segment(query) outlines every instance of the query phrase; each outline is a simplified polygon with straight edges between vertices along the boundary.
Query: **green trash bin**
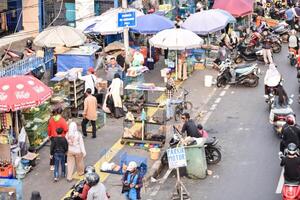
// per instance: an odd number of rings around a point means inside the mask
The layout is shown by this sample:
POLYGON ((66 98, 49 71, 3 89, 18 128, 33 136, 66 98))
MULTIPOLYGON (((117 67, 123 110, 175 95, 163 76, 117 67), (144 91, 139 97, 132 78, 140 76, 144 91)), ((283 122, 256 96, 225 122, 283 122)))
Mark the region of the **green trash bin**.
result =
POLYGON ((189 178, 196 179, 202 179, 206 178, 207 166, 206 157, 204 148, 204 144, 206 140, 205 138, 198 138, 198 143, 197 145, 185 146, 185 150, 187 163, 186 171, 187 169, 187 175, 189 178))

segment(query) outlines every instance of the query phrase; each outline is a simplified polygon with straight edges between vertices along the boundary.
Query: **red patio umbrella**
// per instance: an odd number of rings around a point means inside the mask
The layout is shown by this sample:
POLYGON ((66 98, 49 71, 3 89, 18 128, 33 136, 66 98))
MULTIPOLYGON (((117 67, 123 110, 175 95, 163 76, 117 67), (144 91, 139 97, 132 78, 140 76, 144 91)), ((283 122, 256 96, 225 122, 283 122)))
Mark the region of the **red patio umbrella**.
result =
POLYGON ((0 78, 0 111, 15 111, 27 108, 38 106, 45 102, 49 98, 50 98, 53 92, 49 87, 39 80, 32 76, 26 75, 21 76, 13 76, 0 78))
POLYGON ((248 0, 215 0, 213 6, 214 9, 222 9, 227 11, 230 13, 235 17, 242 17, 252 13, 253 11, 253 2, 248 0))

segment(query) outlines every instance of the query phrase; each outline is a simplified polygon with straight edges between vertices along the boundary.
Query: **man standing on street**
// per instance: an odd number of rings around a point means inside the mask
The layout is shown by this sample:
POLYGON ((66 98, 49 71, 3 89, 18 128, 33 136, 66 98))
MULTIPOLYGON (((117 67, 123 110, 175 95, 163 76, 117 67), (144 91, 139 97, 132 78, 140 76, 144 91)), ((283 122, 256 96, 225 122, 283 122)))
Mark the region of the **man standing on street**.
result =
POLYGON ((176 100, 173 99, 174 93, 176 91, 176 87, 174 79, 171 76, 171 72, 168 72, 166 78, 167 76, 166 91, 167 96, 166 105, 166 113, 167 121, 171 120, 173 116, 173 114, 172 103, 176 103, 176 100))
POLYGON ((106 76, 108 83, 108 85, 110 85, 115 74, 118 73, 119 73, 121 77, 122 76, 122 72, 123 70, 121 66, 117 63, 115 57, 112 57, 110 60, 110 64, 107 66, 105 70, 107 74, 106 76))
POLYGON ((96 138, 96 129, 97 111, 97 99, 91 94, 92 92, 90 88, 89 88, 86 90, 86 94, 87 96, 84 101, 84 107, 82 124, 82 132, 84 136, 87 136, 87 130, 86 132, 88 122, 91 121, 92 129, 92 138, 96 138))

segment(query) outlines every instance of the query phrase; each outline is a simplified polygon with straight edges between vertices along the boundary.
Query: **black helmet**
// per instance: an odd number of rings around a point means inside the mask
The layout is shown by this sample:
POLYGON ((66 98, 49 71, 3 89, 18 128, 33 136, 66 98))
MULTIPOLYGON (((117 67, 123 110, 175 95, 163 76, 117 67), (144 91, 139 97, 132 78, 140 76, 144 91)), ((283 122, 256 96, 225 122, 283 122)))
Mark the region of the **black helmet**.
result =
POLYGON ((204 127, 200 124, 198 124, 197 127, 197 129, 202 130, 203 128, 204 127))
POLYGON ((86 174, 86 181, 89 186, 92 187, 98 184, 100 180, 100 178, 98 174, 94 172, 86 174))
POLYGON ((26 46, 29 48, 31 48, 33 43, 32 40, 27 40, 26 42, 26 46))
POLYGON ((84 174, 91 173, 95 172, 95 168, 93 166, 89 165, 90 166, 86 166, 84 172, 84 174))
POLYGON ((289 155, 294 155, 298 153, 298 149, 296 145, 297 144, 291 143, 289 145, 288 143, 287 152, 289 155))

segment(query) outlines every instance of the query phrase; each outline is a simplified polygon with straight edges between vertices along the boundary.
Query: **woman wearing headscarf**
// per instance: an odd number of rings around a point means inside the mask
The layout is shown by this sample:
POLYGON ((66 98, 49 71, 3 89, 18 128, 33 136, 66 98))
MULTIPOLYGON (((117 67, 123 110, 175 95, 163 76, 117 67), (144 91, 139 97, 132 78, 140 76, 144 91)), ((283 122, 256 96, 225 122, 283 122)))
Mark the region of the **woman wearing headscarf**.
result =
POLYGON ((84 160, 83 160, 86 155, 86 152, 84 144, 82 135, 78 130, 77 125, 75 122, 71 122, 69 126, 69 130, 66 136, 67 141, 69 146, 68 145, 67 162, 68 165, 67 170, 67 180, 70 181, 72 180, 72 176, 76 164, 77 174, 80 176, 84 174, 84 160))
POLYGON ((281 75, 277 69, 275 65, 273 63, 269 65, 269 69, 266 72, 266 74, 264 79, 265 89, 265 97, 268 98, 269 92, 269 88, 272 87, 277 87, 280 83, 281 79, 281 75))

